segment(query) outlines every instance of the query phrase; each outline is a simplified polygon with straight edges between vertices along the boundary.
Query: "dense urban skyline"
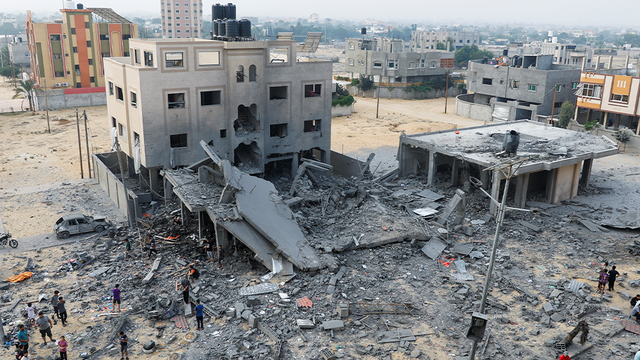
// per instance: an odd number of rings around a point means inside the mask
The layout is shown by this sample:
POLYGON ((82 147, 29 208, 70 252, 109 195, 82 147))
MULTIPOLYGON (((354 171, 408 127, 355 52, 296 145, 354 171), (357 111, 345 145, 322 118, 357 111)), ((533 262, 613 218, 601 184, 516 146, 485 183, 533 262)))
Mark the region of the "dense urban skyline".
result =
MULTIPOLYGON (((591 0, 576 3, 565 0, 541 0, 526 6, 519 2, 490 3, 468 0, 459 0, 452 6, 445 2, 433 2, 428 4, 417 0, 399 0, 394 2, 392 8, 385 2, 380 1, 362 2, 347 2, 332 0, 311 3, 289 0, 280 0, 277 6, 270 2, 254 0, 235 1, 239 16, 307 18, 311 13, 317 13, 321 22, 327 18, 342 20, 371 18, 384 21, 429 22, 464 24, 482 24, 493 23, 514 25, 547 24, 554 24, 558 26, 593 27, 611 26, 624 27, 636 27, 638 23, 635 17, 640 9, 640 3, 634 0, 621 0, 613 7, 591 0)), ((160 2, 156 0, 145 0, 133 2, 126 0, 113 0, 106 2, 93 0, 81 1, 75 3, 81 2, 85 7, 110 7, 120 14, 148 17, 160 16, 160 2)), ((4 4, 2 12, 11 13, 31 10, 43 13, 56 11, 62 8, 63 1, 25 0, 4 4)), ((212 2, 203 2, 205 16, 210 15, 212 2)))

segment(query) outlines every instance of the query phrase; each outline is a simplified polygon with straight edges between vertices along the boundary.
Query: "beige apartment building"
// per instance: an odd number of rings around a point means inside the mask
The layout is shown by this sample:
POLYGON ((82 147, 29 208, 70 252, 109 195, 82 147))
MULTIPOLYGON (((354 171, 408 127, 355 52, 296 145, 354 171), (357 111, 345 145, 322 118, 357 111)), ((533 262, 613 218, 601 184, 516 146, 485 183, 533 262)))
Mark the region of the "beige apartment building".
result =
POLYGON ((296 59, 296 41, 228 41, 193 39, 130 40, 130 57, 105 59, 105 70, 109 126, 117 129, 117 136, 122 148, 134 166, 148 170, 151 187, 157 189, 159 169, 192 165, 206 156, 199 144, 202 139, 220 156, 246 172, 261 173, 271 167, 290 167, 294 172, 302 158, 311 158, 329 163, 331 128, 331 90, 332 62, 296 59), (139 166, 132 159, 139 159, 139 166))
POLYGON ((163 38, 205 38, 207 34, 202 34, 203 8, 202 0, 161 0, 161 9, 162 31, 163 38))

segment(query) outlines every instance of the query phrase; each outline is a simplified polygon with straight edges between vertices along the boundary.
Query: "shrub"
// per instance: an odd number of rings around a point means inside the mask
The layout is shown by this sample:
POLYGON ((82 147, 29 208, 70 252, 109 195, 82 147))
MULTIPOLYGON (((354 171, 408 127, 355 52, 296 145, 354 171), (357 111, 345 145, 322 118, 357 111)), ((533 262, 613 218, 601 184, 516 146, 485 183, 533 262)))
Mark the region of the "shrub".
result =
POLYGON ((332 100, 332 107, 339 106, 349 106, 356 102, 355 98, 351 95, 347 95, 345 96, 341 96, 336 100, 332 100))

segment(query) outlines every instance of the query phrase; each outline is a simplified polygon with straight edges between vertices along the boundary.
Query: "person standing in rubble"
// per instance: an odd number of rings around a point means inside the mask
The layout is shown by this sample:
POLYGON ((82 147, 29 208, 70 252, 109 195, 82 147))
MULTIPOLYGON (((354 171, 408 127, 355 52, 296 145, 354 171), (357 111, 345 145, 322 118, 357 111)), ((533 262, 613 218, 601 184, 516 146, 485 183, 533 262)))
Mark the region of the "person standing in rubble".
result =
POLYGON ((124 360, 126 356, 126 360, 129 360, 128 353, 128 338, 123 331, 120 331, 120 336, 119 341, 121 348, 121 360, 124 360))
POLYGON ((193 264, 189 264, 188 267, 189 268, 188 275, 187 275, 191 283, 192 282, 198 280, 199 276, 200 276, 200 272, 195 268, 193 264))
POLYGON ((176 281, 176 291, 180 290, 179 289, 178 287, 179 285, 182 292, 183 298, 185 304, 189 304, 190 303, 189 296, 189 291, 190 283, 187 277, 184 277, 180 282, 176 281))
POLYGON ((197 304, 195 308, 196 310, 197 330, 204 330, 203 319, 203 309, 204 307, 199 299, 198 300, 197 298, 196 303, 197 304))
POLYGON ((223 267, 223 263, 222 265, 225 255, 226 255, 224 250, 221 245, 220 245, 218 249, 218 257, 219 269, 222 269, 223 267))
POLYGON ((210 263, 215 263, 214 255, 215 245, 209 239, 205 239, 206 243, 205 244, 205 250, 207 255, 208 261, 212 262, 210 263))
POLYGON ((127 240, 125 244, 125 258, 127 258, 131 250, 131 241, 128 237, 127 240))
POLYGON ((27 313, 28 319, 30 326, 31 326, 35 325, 36 321, 36 318, 37 310, 34 304, 33 303, 29 303, 25 310, 27 313))
POLYGON ((152 252, 153 253, 158 254, 156 247, 155 235, 150 238, 149 249, 148 257, 150 260, 152 252))
POLYGON ((121 300, 121 291, 119 288, 119 284, 116 284, 114 288, 112 291, 113 294, 112 301, 114 312, 116 303, 118 306, 118 311, 117 309, 118 314, 120 312, 121 300))
POLYGON ((19 331, 17 334, 17 338, 19 342, 19 347, 21 351, 27 351, 29 347, 29 336, 26 329, 24 325, 21 324, 19 327, 19 331))
POLYGON ((568 351, 564 351, 563 353, 564 354, 560 356, 559 360, 571 360, 569 356, 569 355, 568 351))
POLYGON ((617 276, 621 275, 620 274, 616 269, 616 268, 615 264, 610 271, 609 269, 608 276, 609 274, 608 281, 608 290, 610 291, 614 291, 614 287, 617 276))
POLYGON ((60 360, 68 360, 67 356, 67 352, 68 344, 64 336, 60 336, 60 340, 58 342, 60 356, 60 360))
POLYGON ((601 271, 599 278, 598 290, 599 291, 597 292, 604 293, 605 288, 605 284, 607 284, 609 276, 606 267, 601 271))
POLYGON ((66 327, 67 319, 67 313, 65 305, 65 300, 64 302, 63 297, 59 297, 58 308, 59 317, 62 323, 62 327, 66 327))
POLYGON ((46 337, 48 336, 51 342, 55 344, 55 340, 52 338, 52 334, 51 329, 53 324, 49 317, 45 316, 41 310, 38 315, 40 315, 36 321, 36 325, 37 324, 45 346, 47 345, 46 337))
POLYGON ((55 316, 56 317, 52 316, 52 318, 58 317, 56 318, 60 319, 60 316, 58 311, 59 295, 59 291, 55 290, 54 293, 54 294, 51 299, 51 304, 53 308, 55 316))

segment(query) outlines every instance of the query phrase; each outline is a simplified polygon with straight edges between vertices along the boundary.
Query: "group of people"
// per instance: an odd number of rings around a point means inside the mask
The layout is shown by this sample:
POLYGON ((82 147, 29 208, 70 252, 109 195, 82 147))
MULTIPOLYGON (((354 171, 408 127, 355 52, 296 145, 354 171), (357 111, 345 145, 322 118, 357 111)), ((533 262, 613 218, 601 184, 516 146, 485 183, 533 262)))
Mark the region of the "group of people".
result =
MULTIPOLYGON (((54 321, 52 322, 51 318, 45 315, 43 311, 38 311, 33 303, 29 303, 25 311, 27 314, 29 326, 37 326, 43 341, 44 345, 47 345, 47 336, 50 342, 56 343, 56 340, 52 338, 52 328, 56 323, 55 316, 61 321, 63 326, 67 326, 67 312, 64 299, 59 295, 59 291, 55 290, 51 300, 54 316, 54 321)), ((29 346, 30 336, 24 324, 20 324, 17 335, 18 345, 17 343, 18 351, 15 357, 19 360, 28 360, 33 359, 29 353, 29 346)), ((64 336, 60 336, 60 340, 57 341, 61 360, 67 360, 67 353, 68 343, 64 336)))
POLYGON ((612 266, 611 270, 608 270, 606 264, 601 270, 599 275, 598 292, 600 293, 604 293, 606 284, 608 284, 608 291, 614 291, 614 287, 616 279, 620 274, 616 269, 616 266, 612 266))

